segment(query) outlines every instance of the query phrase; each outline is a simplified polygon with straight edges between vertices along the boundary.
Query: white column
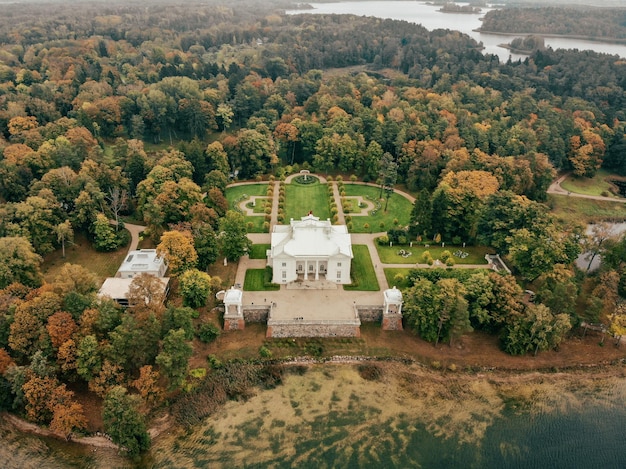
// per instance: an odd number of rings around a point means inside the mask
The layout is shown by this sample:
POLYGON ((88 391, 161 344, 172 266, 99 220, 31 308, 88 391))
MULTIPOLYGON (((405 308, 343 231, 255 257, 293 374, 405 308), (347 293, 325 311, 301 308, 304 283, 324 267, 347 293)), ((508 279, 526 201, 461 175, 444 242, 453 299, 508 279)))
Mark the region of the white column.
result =
POLYGON ((305 281, 308 280, 308 260, 305 260, 304 269, 304 279, 305 281))
POLYGON ((319 260, 316 260, 315 273, 315 280, 319 280, 319 260))

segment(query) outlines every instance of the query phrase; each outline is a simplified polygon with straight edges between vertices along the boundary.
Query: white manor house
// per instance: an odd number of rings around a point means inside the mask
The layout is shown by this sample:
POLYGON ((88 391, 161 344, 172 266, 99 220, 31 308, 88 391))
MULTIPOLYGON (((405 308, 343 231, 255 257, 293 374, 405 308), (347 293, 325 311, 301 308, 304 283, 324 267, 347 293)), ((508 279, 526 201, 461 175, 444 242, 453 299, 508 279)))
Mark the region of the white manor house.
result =
POLYGON ((310 281, 324 280, 341 284, 351 284, 350 269, 353 256, 351 238, 346 225, 332 225, 330 220, 321 220, 310 213, 299 220, 291 220, 289 225, 274 225, 271 237, 271 248, 267 251, 268 263, 273 269, 273 283, 284 284, 296 281, 310 281))

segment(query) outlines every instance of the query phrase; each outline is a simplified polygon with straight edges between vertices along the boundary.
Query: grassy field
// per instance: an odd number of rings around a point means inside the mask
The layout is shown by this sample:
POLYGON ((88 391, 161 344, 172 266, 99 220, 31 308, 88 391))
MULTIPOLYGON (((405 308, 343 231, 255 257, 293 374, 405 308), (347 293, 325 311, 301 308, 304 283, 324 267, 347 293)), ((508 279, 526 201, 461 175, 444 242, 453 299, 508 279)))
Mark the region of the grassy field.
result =
POLYGON ((254 244, 249 252, 249 255, 250 259, 266 259, 266 250, 270 249, 271 244, 254 244))
POLYGON ((352 246, 354 257, 351 268, 351 276, 354 281, 353 285, 344 285, 344 290, 353 291, 376 291, 380 290, 374 269, 368 249, 366 245, 354 245, 352 246))
POLYGON ((611 196, 615 195, 610 191, 614 186, 610 183, 610 179, 621 179, 620 177, 608 172, 605 170, 599 170, 593 178, 578 177, 571 175, 560 184, 562 188, 573 193, 597 196, 611 196))
POLYGON ((562 195, 548 194, 548 203, 552 208, 551 212, 562 222, 570 225, 577 224, 585 224, 602 221, 621 221, 626 220, 626 203, 586 199, 562 195))
MULTIPOLYGON (((375 215, 361 216, 356 216, 352 217, 353 228, 351 231, 355 233, 360 233, 384 231, 394 227, 394 219, 398 219, 398 226, 405 226, 409 224, 412 207, 412 203, 404 197, 393 192, 389 200, 387 212, 384 212, 385 202, 384 197, 381 201, 381 207, 375 215), (364 224, 369 224, 369 229, 364 228, 364 224), (384 228, 380 227, 383 222, 384 228)), ((345 187, 346 196, 368 196, 372 199, 377 199, 381 190, 376 187, 345 183, 345 187)))
POLYGON ((246 207, 253 210, 254 213, 260 213, 258 214, 264 213, 265 207, 266 202, 270 199, 267 198, 263 198, 259 199, 256 199, 254 207, 251 201, 246 204, 246 207))
POLYGON ((384 271, 388 284, 391 287, 395 286, 400 289, 405 288, 409 286, 407 278, 409 273, 412 269, 410 268, 385 268, 384 271), (405 278, 402 282, 395 281, 395 276, 399 274, 405 278))
POLYGON ((89 241, 83 235, 77 235, 74 244, 66 246, 66 257, 62 259, 62 254, 60 249, 45 256, 42 266, 42 272, 46 281, 51 282, 58 273, 61 267, 66 263, 81 265, 96 274, 102 283, 105 278, 114 276, 125 257, 128 250, 127 246, 121 248, 113 252, 99 252, 94 249, 89 241))
POLYGON ((421 257, 424 251, 429 251, 433 259, 438 259, 443 251, 447 250, 454 254, 457 251, 463 251, 469 255, 463 259, 454 255, 455 264, 485 264, 487 263, 484 257, 486 253, 493 253, 492 249, 480 246, 476 247, 472 246, 464 248, 456 246, 447 245, 443 248, 439 245, 435 246, 431 245, 427 248, 425 246, 416 244, 412 247, 404 246, 381 246, 377 244, 376 247, 380 256, 381 262, 388 264, 411 264, 422 263, 421 257), (413 253, 406 258, 397 253, 401 250, 413 253))
MULTIPOLYGON (((239 202, 244 194, 248 196, 262 196, 266 194, 267 188, 267 183, 254 184, 239 186, 227 187, 225 195, 229 203, 229 207, 233 210, 239 202)), ((263 225, 265 220, 263 216, 259 215, 260 216, 245 216, 246 223, 252 223, 252 228, 247 230, 250 232, 257 233, 264 232, 263 225)), ((257 203, 258 208, 263 211, 262 204, 257 203)))
POLYGON ((280 286, 275 284, 271 284, 271 278, 266 278, 269 277, 267 269, 247 269, 244 282, 244 291, 275 291, 280 289, 280 286))
POLYGON ((330 218, 329 198, 327 191, 327 185, 318 183, 307 185, 301 185, 294 183, 286 184, 285 197, 285 223, 288 223, 291 218, 298 220, 302 217, 307 215, 310 210, 314 215, 322 220, 330 218))

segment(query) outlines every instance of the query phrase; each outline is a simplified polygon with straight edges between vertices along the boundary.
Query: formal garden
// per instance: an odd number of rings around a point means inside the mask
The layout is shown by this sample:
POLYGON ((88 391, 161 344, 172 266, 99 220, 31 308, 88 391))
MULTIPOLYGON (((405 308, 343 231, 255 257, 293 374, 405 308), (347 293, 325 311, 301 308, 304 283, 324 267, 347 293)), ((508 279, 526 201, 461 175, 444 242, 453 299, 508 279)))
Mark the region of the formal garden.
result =
POLYGON ((388 203, 385 199, 385 192, 380 200, 381 191, 379 187, 356 184, 345 183, 344 186, 346 196, 351 197, 362 196, 365 200, 372 201, 375 207, 371 212, 363 217, 363 213, 345 214, 350 220, 353 233, 368 233, 386 231, 391 228, 398 226, 407 226, 410 221, 410 216, 413 205, 409 200, 401 195, 394 192, 390 196, 388 203), (383 210, 387 204, 387 211, 383 210))
POLYGON ((286 184, 285 195, 285 224, 292 218, 297 220, 311 212, 322 220, 331 218, 327 184, 321 184, 318 178, 308 175, 306 183, 298 182, 294 179, 290 184, 286 184))
POLYGON ((255 216, 248 216, 244 213, 248 232, 258 233, 267 232, 267 228, 264 224, 266 220, 264 216, 266 212, 266 202, 269 201, 271 210, 271 199, 263 197, 267 195, 268 183, 260 183, 256 184, 236 185, 227 187, 225 194, 230 209, 240 212, 242 212, 239 206, 242 201, 249 201, 245 204, 254 211, 255 216), (250 198, 254 196, 263 198, 256 200, 253 207, 250 198))

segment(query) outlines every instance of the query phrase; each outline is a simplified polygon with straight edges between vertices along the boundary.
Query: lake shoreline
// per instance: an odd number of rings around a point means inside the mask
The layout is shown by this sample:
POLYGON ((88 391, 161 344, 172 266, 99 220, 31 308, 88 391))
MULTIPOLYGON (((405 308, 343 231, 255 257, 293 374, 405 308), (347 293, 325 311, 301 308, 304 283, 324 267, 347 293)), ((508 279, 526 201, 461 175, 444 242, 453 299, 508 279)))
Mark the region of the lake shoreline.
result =
MULTIPOLYGON (((573 35, 551 34, 535 32, 517 33, 513 33, 493 31, 484 30, 480 28, 476 28, 471 31, 481 34, 515 37, 540 36, 541 37, 563 39, 581 40, 593 42, 601 44, 622 45, 626 44, 626 39, 610 38, 600 38, 581 35, 573 35)), ((503 45, 499 45, 499 47, 504 47, 503 45)))
MULTIPOLYGON (((602 380, 626 377, 626 358, 608 362, 600 362, 593 364, 574 364, 570 366, 558 368, 554 367, 535 369, 518 369, 489 366, 461 368, 454 365, 443 366, 436 362, 428 364, 414 358, 354 356, 338 356, 323 358, 303 356, 279 360, 267 360, 261 364, 284 366, 285 376, 298 367, 306 367, 308 371, 318 369, 352 368, 362 366, 371 366, 379 368, 386 374, 397 376, 409 371, 420 374, 421 379, 437 382, 450 379, 467 383, 484 379, 507 386, 522 382, 526 383, 535 380, 541 382, 546 378, 558 376, 559 381, 565 383, 570 387, 583 380, 602 380)), ((75 444, 88 448, 119 451, 119 447, 103 434, 95 433, 66 440, 45 427, 35 424, 8 412, 1 412, 0 417, 20 433, 56 439, 59 443, 75 444)), ((163 435, 168 435, 181 429, 168 414, 158 410, 156 416, 150 419, 150 427, 148 431, 154 443, 163 435)), ((253 397, 263 392, 262 388, 254 387, 253 397)), ((232 401, 227 401, 216 413, 222 412, 232 401)))

